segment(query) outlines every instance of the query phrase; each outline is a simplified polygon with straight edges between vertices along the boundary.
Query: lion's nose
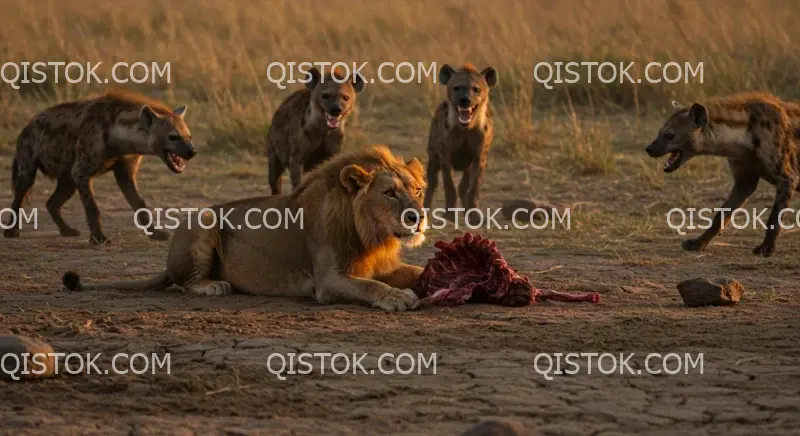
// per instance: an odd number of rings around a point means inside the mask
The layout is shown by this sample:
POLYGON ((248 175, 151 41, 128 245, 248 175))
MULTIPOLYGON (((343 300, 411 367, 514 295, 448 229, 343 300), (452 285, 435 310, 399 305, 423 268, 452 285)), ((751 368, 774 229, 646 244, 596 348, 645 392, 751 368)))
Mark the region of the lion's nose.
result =
POLYGON ((420 214, 416 211, 411 210, 413 211, 408 211, 404 214, 403 219, 406 225, 418 225, 421 219, 420 214))

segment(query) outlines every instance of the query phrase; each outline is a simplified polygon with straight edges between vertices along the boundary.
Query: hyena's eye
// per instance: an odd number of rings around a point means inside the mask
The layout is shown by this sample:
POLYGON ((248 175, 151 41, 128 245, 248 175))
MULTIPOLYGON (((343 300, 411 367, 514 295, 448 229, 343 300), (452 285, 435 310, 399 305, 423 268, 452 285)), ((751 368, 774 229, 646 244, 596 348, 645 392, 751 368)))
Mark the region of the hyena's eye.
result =
POLYGON ((178 141, 181 139, 180 135, 172 133, 174 134, 168 134, 168 139, 171 141, 178 141))
POLYGON ((389 198, 395 198, 396 196, 394 189, 390 189, 386 191, 385 190, 384 195, 385 195, 389 198))
POLYGON ((455 86, 453 89, 454 92, 460 92, 462 89, 462 87, 460 86, 455 86))
POLYGON ((674 139, 674 133, 670 132, 671 133, 667 133, 663 136, 665 136, 665 139, 670 140, 674 139))
POLYGON ((347 101, 351 98, 347 95, 343 95, 342 98, 342 100, 346 102, 347 101))
POLYGON ((331 97, 330 94, 322 94, 322 98, 323 100, 327 100, 331 97))
POLYGON ((478 93, 480 93, 481 89, 480 87, 474 87, 472 88, 473 92, 478 93))

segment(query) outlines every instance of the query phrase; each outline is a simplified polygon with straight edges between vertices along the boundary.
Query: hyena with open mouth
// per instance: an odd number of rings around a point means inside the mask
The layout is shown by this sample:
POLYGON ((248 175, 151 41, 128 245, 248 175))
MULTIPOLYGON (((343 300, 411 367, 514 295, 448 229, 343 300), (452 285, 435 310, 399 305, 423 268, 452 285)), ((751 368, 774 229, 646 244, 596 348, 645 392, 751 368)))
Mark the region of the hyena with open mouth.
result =
MULTIPOLYGON (((56 189, 46 204, 47 210, 58 227, 62 236, 79 236, 80 232, 67 224, 61 214, 61 207, 78 192, 84 207, 90 232, 90 244, 103 244, 109 239, 102 232, 101 215, 94 196, 93 180, 97 176, 113 170, 116 181, 129 205, 136 211, 148 207, 138 191, 136 177, 143 155, 157 155, 173 173, 183 173, 187 162, 197 154, 191 142, 191 134, 184 120, 187 109, 185 105, 171 109, 163 103, 131 92, 111 90, 98 97, 63 103, 48 108, 34 116, 18 136, 12 167, 13 200, 11 208, 19 212, 34 182, 38 170, 57 181, 56 189)), ((16 226, 4 230, 4 237, 19 237, 20 223, 16 219, 16 226)), ((169 240, 169 233, 151 228, 151 238, 158 240, 169 240)), ((149 223, 139 222, 143 227, 149 223)), ((138 213, 136 219, 143 219, 138 213)))
POLYGON ((466 209, 479 207, 480 190, 487 164, 488 153, 494 133, 489 100, 489 90, 498 84, 498 76, 496 70, 490 66, 479 71, 470 63, 457 70, 446 64, 439 71, 439 82, 447 87, 447 99, 440 104, 435 113, 430 126, 428 142, 428 162, 427 179, 428 187, 424 199, 425 208, 430 208, 437 187, 440 172, 443 180, 446 207, 448 211, 448 216, 453 217, 451 212, 456 206, 457 194, 466 209), (461 171, 462 175, 457 192, 453 179, 453 171, 461 171))
POLYGON ((305 88, 294 92, 282 102, 274 114, 267 138, 268 170, 268 181, 273 195, 280 195, 282 187, 281 177, 288 167, 293 190, 299 185, 304 172, 308 172, 340 152, 345 134, 345 127, 347 119, 355 107, 357 94, 364 89, 365 83, 362 77, 356 74, 348 79, 338 70, 323 76, 317 68, 310 68, 310 78, 305 88))
POLYGON ((716 214, 710 227, 700 236, 683 242, 681 247, 690 251, 702 251, 730 220, 731 212, 741 207, 757 188, 760 178, 765 180, 776 187, 776 198, 766 223, 766 232, 763 242, 753 250, 754 254, 769 256, 774 252, 780 229, 780 212, 786 208, 800 182, 800 168, 798 164, 797 127, 800 123, 800 112, 795 104, 784 102, 772 95, 765 93, 746 93, 713 99, 703 103, 694 103, 689 108, 673 101, 674 114, 665 122, 654 141, 646 147, 646 152, 653 158, 669 155, 663 169, 668 173, 674 172, 693 157, 706 155, 726 157, 734 180, 732 190, 721 207, 724 211, 716 214))

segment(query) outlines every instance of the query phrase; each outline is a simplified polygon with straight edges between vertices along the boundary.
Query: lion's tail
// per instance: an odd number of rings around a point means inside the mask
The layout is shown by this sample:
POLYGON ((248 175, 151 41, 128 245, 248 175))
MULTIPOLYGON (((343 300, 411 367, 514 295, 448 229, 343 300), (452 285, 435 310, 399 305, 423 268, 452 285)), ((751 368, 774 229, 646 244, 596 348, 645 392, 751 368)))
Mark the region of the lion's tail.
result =
POLYGON ((140 280, 122 281, 85 285, 81 283, 80 276, 76 273, 71 271, 64 274, 61 282, 71 291, 104 290, 130 290, 155 291, 162 290, 174 284, 173 280, 168 277, 167 270, 154 277, 147 279, 140 280))

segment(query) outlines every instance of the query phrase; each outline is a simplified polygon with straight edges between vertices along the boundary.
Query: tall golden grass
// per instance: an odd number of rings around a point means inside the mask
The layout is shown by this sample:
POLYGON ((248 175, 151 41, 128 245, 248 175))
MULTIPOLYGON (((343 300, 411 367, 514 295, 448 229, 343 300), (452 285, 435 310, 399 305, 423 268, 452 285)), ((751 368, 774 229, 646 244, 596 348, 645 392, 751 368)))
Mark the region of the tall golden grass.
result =
MULTIPOLYGON (((98 0, 53 0, 37 2, 1 0, 0 52, 6 61, 102 61, 101 77, 110 77, 109 67, 116 62, 171 62, 171 84, 135 85, 138 90, 161 93, 167 100, 195 103, 191 109, 206 114, 221 141, 227 140, 226 133, 240 129, 257 131, 268 123, 277 102, 288 93, 268 81, 266 70, 271 62, 327 61, 368 62, 367 77, 376 77, 375 68, 382 62, 473 63, 480 67, 491 64, 499 71, 500 83, 493 96, 498 115, 517 132, 523 132, 536 111, 563 113, 568 102, 578 110, 645 112, 650 108, 665 109, 671 99, 691 100, 698 97, 754 89, 769 90, 789 99, 798 97, 798 80, 800 28, 796 16, 800 1, 774 0, 659 1, 655 0, 493 0, 406 0, 398 2, 283 0, 146 0, 109 2, 98 0), (590 83, 562 84, 549 91, 534 81, 533 66, 542 61, 587 61, 636 62, 631 75, 640 79, 646 62, 703 62, 703 84, 697 76, 688 83, 590 83)), ((430 76, 420 83, 370 84, 361 105, 386 105, 427 115, 444 93, 430 76)), ((103 84, 61 84, 43 89, 51 99, 67 99, 101 88, 103 84)), ((0 96, 10 107, 35 93, 28 89, 16 92, 3 84, 0 96)))

